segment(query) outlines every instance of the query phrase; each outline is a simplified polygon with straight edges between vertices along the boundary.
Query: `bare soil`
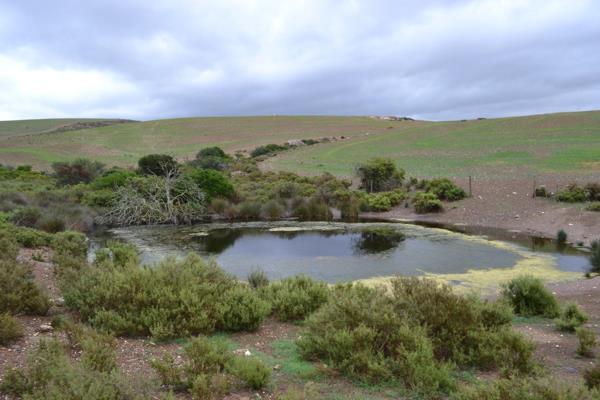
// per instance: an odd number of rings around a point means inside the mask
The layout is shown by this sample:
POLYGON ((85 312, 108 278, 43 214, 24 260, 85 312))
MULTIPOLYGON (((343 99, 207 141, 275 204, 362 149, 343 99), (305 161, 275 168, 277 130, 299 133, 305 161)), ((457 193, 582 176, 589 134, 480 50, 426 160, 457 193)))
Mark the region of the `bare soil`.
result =
MULTIPOLYGON (((533 178, 516 177, 511 179, 475 179, 472 183, 472 196, 458 202, 446 203, 444 212, 431 214, 416 214, 411 207, 399 206, 388 212, 382 213, 366 213, 362 216, 367 217, 431 222, 475 228, 490 228, 499 229, 536 236, 554 238, 559 230, 563 229, 568 235, 568 241, 574 244, 581 242, 588 245, 594 240, 600 240, 600 212, 585 211, 586 204, 572 204, 562 203, 546 198, 533 198, 533 178)), ((537 185, 545 185, 547 189, 554 192, 573 182, 577 182, 582 185, 592 180, 580 176, 562 175, 535 178, 537 185)), ((468 178, 458 178, 454 180, 468 192, 469 188, 468 178)))

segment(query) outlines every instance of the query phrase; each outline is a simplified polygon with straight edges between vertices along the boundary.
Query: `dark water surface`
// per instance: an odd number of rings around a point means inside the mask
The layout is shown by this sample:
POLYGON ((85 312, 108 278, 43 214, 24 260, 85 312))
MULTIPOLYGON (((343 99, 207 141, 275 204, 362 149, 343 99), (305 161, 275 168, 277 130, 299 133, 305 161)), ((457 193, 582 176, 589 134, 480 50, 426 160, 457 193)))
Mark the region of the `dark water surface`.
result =
POLYGON ((588 267, 586 255, 567 247, 559 251, 551 241, 530 238, 529 244, 522 239, 515 242, 491 241, 481 236, 472 236, 440 229, 397 223, 361 223, 355 224, 333 223, 247 223, 242 224, 206 224, 189 227, 153 226, 116 229, 92 240, 92 246, 98 249, 107 238, 116 238, 135 244, 140 250, 143 262, 150 264, 158 262, 168 255, 181 256, 193 251, 207 257, 214 257, 223 269, 244 280, 252 270, 261 269, 272 279, 278 279, 299 274, 303 274, 332 283, 381 276, 404 275, 420 275, 426 273, 463 273, 473 269, 508 268, 515 266, 520 260, 538 253, 561 270, 581 272, 588 267), (378 234, 377 228, 383 228, 386 234, 378 234))

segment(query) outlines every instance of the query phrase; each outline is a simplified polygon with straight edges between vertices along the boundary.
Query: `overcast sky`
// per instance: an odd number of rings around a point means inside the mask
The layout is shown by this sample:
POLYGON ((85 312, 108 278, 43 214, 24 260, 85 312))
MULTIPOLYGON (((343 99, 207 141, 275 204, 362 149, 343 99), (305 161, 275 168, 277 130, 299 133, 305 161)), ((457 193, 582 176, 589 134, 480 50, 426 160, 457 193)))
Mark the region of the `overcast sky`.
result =
POLYGON ((356 115, 395 115, 440 120, 596 109, 600 109, 600 0, 495 0, 491 1, 435 0, 404 1, 400 0, 298 0, 212 0, 70 0, 0 0, 0 119, 60 117, 118 117, 144 120, 184 116, 299 114, 356 115))

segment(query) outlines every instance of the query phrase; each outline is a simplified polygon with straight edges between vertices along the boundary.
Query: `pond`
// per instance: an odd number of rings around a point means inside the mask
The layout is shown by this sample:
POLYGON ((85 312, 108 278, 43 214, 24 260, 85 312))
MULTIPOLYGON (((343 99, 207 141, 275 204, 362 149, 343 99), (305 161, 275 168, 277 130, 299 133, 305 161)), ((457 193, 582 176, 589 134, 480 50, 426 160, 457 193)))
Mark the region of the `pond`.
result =
POLYGON ((150 264, 158 262, 168 255, 182 256, 190 252, 196 252, 203 256, 214 258, 223 269, 244 280, 252 270, 263 270, 270 279, 279 279, 299 274, 303 274, 331 283, 389 276, 444 275, 463 281, 465 275, 478 271, 545 268, 558 276, 576 273, 580 276, 588 267, 587 255, 568 247, 559 250, 552 241, 532 238, 515 242, 493 240, 477 235, 469 235, 442 229, 399 223, 282 223, 206 224, 182 227, 178 226, 146 226, 114 229, 92 239, 92 248, 100 248, 106 239, 117 238, 138 246, 143 263, 150 264))

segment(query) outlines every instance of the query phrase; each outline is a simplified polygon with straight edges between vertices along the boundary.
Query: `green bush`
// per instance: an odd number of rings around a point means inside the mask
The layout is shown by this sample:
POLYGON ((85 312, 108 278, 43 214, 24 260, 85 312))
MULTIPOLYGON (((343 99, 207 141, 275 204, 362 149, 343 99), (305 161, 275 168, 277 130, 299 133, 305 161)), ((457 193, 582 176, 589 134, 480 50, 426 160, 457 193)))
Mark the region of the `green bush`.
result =
POLYGON ((514 312, 519 315, 528 316, 541 316, 549 318, 556 318, 560 313, 560 308, 556 299, 544 286, 543 282, 539 279, 528 275, 523 275, 513 279, 502 287, 502 295, 505 300, 512 305, 514 312))
POLYGON ((406 192, 400 189, 397 189, 392 191, 375 193, 368 194, 366 197, 367 204, 369 209, 373 211, 387 211, 396 206, 400 204, 406 197, 406 192))
POLYGON ((224 170, 230 164, 232 160, 221 148, 214 146, 216 147, 209 147, 202 149, 197 153, 196 158, 191 164, 199 168, 217 170, 224 170))
POLYGON ((585 371, 584 372, 584 380, 586 385, 589 389, 593 389, 600 390, 600 363, 596 363, 595 366, 585 371))
POLYGON ((600 201, 600 183, 589 183, 585 185, 584 189, 586 193, 587 197, 589 201, 600 201))
POLYGON ((80 183, 89 183, 102 174, 104 170, 104 164, 96 161, 92 161, 84 158, 79 158, 71 162, 56 162, 52 164, 52 168, 54 171, 54 175, 60 185, 74 185, 80 183))
POLYGON ((508 307, 500 303, 491 303, 472 298, 465 298, 455 294, 446 286, 441 286, 432 281, 409 278, 397 278, 392 281, 392 292, 381 289, 372 289, 359 285, 339 285, 333 290, 329 301, 311 316, 306 323, 306 330, 297 344, 302 355, 308 359, 321 360, 353 378, 373 382, 387 382, 398 380, 410 388, 428 392, 445 391, 452 387, 449 376, 451 365, 489 369, 504 369, 512 374, 527 374, 533 370, 533 346, 519 334, 511 330, 512 315, 508 307))
POLYGON ((118 168, 112 168, 100 176, 94 179, 91 183, 91 186, 95 191, 104 189, 113 190, 126 185, 130 180, 136 176, 135 172, 122 169, 118 168))
POLYGON ((425 187, 426 191, 434 194, 439 200, 454 201, 460 200, 466 197, 466 192, 460 187, 448 179, 446 178, 441 178, 428 181, 425 187))
POLYGON ((115 351, 115 339, 109 335, 96 333, 88 334, 83 337, 81 341, 81 345, 82 353, 81 362, 83 366, 88 369, 94 371, 109 373, 117 369, 117 361, 115 351))
POLYGON ((437 197, 435 194, 427 192, 418 192, 413 196, 412 202, 417 213, 422 213, 439 212, 443 210, 443 206, 441 201, 437 197))
POLYGON ((261 270, 254 270, 249 274, 247 279, 249 284, 252 288, 256 289, 268 286, 269 284, 269 280, 265 272, 261 270))
POLYGON ((576 303, 568 303, 564 308, 559 318, 556 322, 557 328, 562 331, 575 332, 577 328, 583 325, 589 319, 588 315, 584 313, 576 303))
POLYGON ((66 231, 64 232, 59 232, 53 236, 51 246, 57 254, 69 255, 75 257, 85 257, 88 245, 86 236, 78 232, 66 231))
POLYGON ((261 208, 261 215, 265 218, 269 220, 275 220, 279 219, 283 217, 285 213, 284 207, 276 200, 273 199, 266 202, 261 208))
POLYGON ((14 236, 17 242, 24 247, 29 248, 35 248, 50 245, 52 241, 53 235, 49 234, 49 233, 29 228, 19 228, 14 232, 14 236))
POLYGON ((583 202, 587 200, 587 195, 585 189, 578 186, 578 185, 574 183, 569 185, 566 189, 557 193, 556 197, 558 201, 563 202, 574 203, 579 202, 583 202))
POLYGON ((49 299, 34 281, 33 273, 30 266, 17 263, 14 261, 8 261, 0 260, 0 313, 7 313, 16 314, 23 313, 31 315, 45 315, 50 307, 49 299))
POLYGON ((194 169, 185 173, 184 176, 189 177, 202 191, 207 197, 208 202, 214 198, 231 198, 234 194, 234 187, 227 177, 218 171, 211 169, 194 169))
POLYGON ((534 193, 534 197, 549 197, 550 195, 548 192, 546 187, 544 186, 538 186, 540 187, 536 187, 534 193))
POLYGON ((271 376, 271 370, 259 359, 255 357, 237 357, 231 361, 228 367, 228 372, 240 379, 250 388, 254 390, 260 389, 267 385, 271 376))
POLYGON ((23 329, 17 320, 13 318, 10 314, 6 313, 0 313, 0 346, 6 345, 17 340, 23 336, 23 329))
POLYGON ((600 212, 600 201, 597 201, 590 204, 586 207, 586 210, 596 212, 600 212))
POLYGON ((536 380, 530 378, 526 379, 501 379, 490 382, 487 381, 478 385, 465 385, 461 387, 459 391, 451 396, 449 400, 590 400, 597 399, 597 394, 591 392, 582 387, 563 385, 553 380, 536 380))
POLYGON ((8 261, 13 262, 16 260, 19 250, 16 240, 9 237, 7 232, 0 231, 0 261, 8 261))
POLYGON ((251 151, 250 156, 254 158, 261 156, 270 154, 278 152, 286 149, 286 147, 275 144, 268 144, 266 145, 257 147, 251 151))
POLYGON ((579 342, 577 350, 577 354, 584 357, 589 357, 593 356, 593 349, 596 344, 596 337, 595 332, 591 330, 583 327, 576 327, 575 331, 578 338, 579 342))
POLYGON ((256 220, 260 219, 261 211, 261 204, 257 202, 250 201, 246 201, 239 204, 237 208, 237 214, 238 218, 245 220, 256 220))
POLYGON ((36 226, 38 222, 42 217, 42 211, 37 207, 28 206, 26 207, 18 208, 14 210, 10 217, 10 221, 15 224, 32 228, 36 226))
POLYGON ((54 216, 46 216, 41 219, 37 224, 37 228, 43 231, 50 233, 55 233, 64 231, 66 228, 66 223, 62 218, 54 216))
POLYGON ((567 233, 563 230, 562 229, 557 232, 557 242, 559 245, 563 245, 566 244, 567 238, 567 233))
POLYGON ((149 398, 149 391, 147 383, 134 388, 129 381, 117 371, 109 373, 88 369, 83 363, 71 361, 58 340, 49 340, 41 339, 34 350, 28 357, 26 365, 21 369, 8 369, 0 386, 0 392, 14 397, 30 399, 53 399, 70 400, 93 399, 140 399, 149 398))
POLYGON ((168 173, 172 171, 176 171, 178 167, 178 163, 172 156, 164 154, 151 154, 143 157, 138 160, 138 167, 141 173, 147 175, 165 176, 168 173))
MULTIPOLYGON (((216 330, 254 330, 268 314, 268 306, 252 290, 224 272, 212 262, 208 263, 192 254, 183 260, 167 259, 155 266, 150 267, 129 263, 125 266, 89 265, 81 267, 73 273, 60 275, 65 301, 68 306, 79 312, 84 321, 88 321, 92 326, 121 335, 139 336, 151 334, 160 339, 212 332, 216 330)), ((59 271, 70 268, 59 264, 59 271)))
POLYGON ((356 172, 360 179, 362 189, 369 193, 375 192, 388 191, 401 187, 405 173, 403 169, 398 169, 393 161, 388 158, 373 158, 362 164, 357 167, 356 172))
POLYGON ((597 241, 597 240, 592 242, 591 247, 591 253, 589 258, 591 266, 591 268, 590 272, 600 272, 600 241, 597 241))
POLYGON ((295 321, 302 320, 312 313, 327 301, 329 293, 328 287, 326 283, 314 280, 305 276, 296 276, 272 283, 261 290, 261 297, 270 302, 273 312, 278 319, 282 321, 295 321))

